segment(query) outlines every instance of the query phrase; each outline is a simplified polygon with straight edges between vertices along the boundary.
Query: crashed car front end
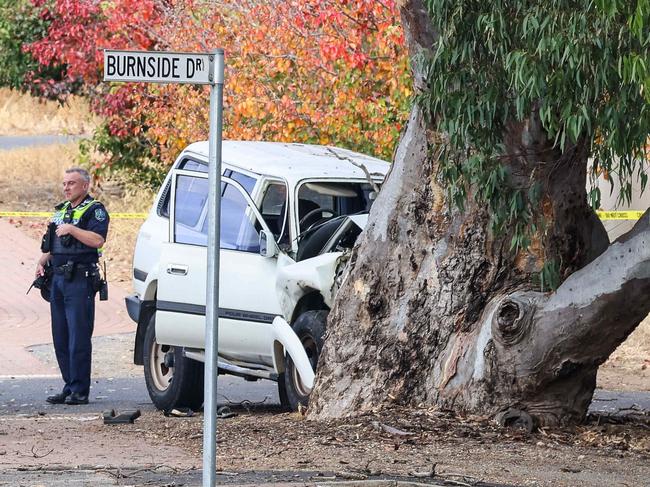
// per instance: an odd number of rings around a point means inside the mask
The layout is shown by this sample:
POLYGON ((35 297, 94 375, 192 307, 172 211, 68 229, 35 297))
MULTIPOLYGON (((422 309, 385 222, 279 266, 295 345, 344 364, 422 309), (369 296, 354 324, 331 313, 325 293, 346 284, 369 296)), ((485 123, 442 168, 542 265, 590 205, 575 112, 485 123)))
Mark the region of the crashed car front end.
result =
POLYGON ((286 320, 290 322, 294 311, 302 298, 307 295, 316 292, 320 294, 325 305, 330 309, 340 286, 348 260, 353 246, 366 224, 368 214, 355 215, 340 217, 337 225, 333 225, 328 229, 322 228, 328 233, 322 236, 317 228, 311 235, 307 235, 300 245, 313 246, 313 239, 320 239, 323 243, 319 245, 315 256, 296 261, 285 255, 280 255, 278 263, 278 272, 276 280, 276 290, 281 309, 286 320))

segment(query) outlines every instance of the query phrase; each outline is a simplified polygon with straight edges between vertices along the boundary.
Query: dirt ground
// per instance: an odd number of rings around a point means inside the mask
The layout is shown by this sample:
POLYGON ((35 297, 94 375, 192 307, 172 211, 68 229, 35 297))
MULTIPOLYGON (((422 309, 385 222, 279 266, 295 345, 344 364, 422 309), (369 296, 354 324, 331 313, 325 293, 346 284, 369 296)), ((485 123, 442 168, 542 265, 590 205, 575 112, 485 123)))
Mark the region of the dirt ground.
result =
MULTIPOLYGON (((434 472, 437 478, 454 480, 508 483, 516 485, 639 485, 650 478, 650 437, 648 429, 616 425, 588 426, 564 431, 542 432, 531 435, 521 432, 499 430, 492 424, 455 417, 450 413, 431 409, 409 410, 395 410, 343 421, 317 422, 305 421, 298 413, 244 412, 241 416, 220 421, 218 427, 220 466, 225 471, 243 471, 255 464, 255 469, 302 470, 320 470, 339 473, 344 478, 366 478, 383 474, 418 477, 434 472)), ((182 436, 185 447, 200 452, 200 423, 176 419, 164 421, 165 425, 184 425, 180 433, 176 432, 168 441, 175 442, 175 437, 182 436)), ((170 431, 159 428, 144 428, 149 436, 154 431, 170 431)), ((142 424, 155 418, 144 418, 142 424)))
MULTIPOLYGON (((254 406, 248 411, 243 406, 232 408, 239 416, 218 421, 218 470, 232 478, 251 472, 317 472, 324 479, 362 480, 396 476, 421 481, 453 481, 457 485, 473 485, 479 482, 523 486, 646 486, 650 477, 650 417, 641 418, 633 425, 599 423, 595 417, 589 425, 564 430, 542 431, 532 434, 514 430, 501 430, 491 423, 453 416, 448 412, 430 409, 389 411, 344 421, 314 422, 305 420, 297 413, 286 413, 254 406)), ((181 471, 201 468, 202 415, 186 418, 168 418, 157 412, 146 412, 133 425, 106 426, 98 417, 79 416, 72 420, 61 415, 42 415, 20 423, 20 436, 7 431, 17 422, 0 421, 0 434, 9 440, 0 447, 0 468, 14 468, 18 465, 51 469, 60 466, 77 469, 118 471, 116 464, 122 469, 154 469, 167 466, 170 480, 181 471), (61 438, 73 439, 74 447, 62 448, 61 438)))

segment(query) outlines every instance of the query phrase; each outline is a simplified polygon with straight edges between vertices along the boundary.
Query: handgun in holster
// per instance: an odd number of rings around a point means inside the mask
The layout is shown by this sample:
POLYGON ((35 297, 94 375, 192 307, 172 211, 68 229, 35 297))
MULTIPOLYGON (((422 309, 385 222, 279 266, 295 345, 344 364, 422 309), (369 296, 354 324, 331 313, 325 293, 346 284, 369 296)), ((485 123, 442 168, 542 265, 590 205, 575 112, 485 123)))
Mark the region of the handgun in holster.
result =
POLYGON ((91 285, 94 292, 98 292, 100 301, 104 301, 108 300, 108 288, 106 279, 105 268, 104 271, 104 277, 102 278, 99 267, 98 266, 91 271, 86 271, 86 276, 91 278, 91 285))
POLYGON ((100 301, 104 301, 108 300, 108 287, 106 271, 106 264, 104 261, 103 277, 100 275, 99 266, 98 266, 94 284, 95 290, 99 292, 99 297, 100 301))

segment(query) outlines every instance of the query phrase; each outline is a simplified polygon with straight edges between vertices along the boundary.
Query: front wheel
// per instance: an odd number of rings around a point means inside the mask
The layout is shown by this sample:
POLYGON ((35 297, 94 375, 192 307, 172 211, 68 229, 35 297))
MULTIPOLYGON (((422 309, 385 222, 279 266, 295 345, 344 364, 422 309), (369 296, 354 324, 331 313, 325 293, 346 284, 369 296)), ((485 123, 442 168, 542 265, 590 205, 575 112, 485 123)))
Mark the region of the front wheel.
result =
POLYGON ((182 348, 157 343, 155 333, 155 313, 151 318, 144 337, 144 375, 149 396, 156 407, 161 410, 167 410, 178 407, 188 407, 194 410, 200 409, 203 402, 203 389, 204 367, 202 363, 183 357, 182 348))
MULTIPOLYGON (((300 315, 293 325, 293 329, 303 345, 313 369, 316 370, 323 343, 323 339, 326 328, 328 310, 319 310, 317 311, 308 311, 300 315)), ((307 407, 311 389, 303 384, 299 374, 290 356, 286 353, 285 360, 285 370, 279 379, 280 398, 283 404, 292 410, 298 410, 299 406, 307 407)))

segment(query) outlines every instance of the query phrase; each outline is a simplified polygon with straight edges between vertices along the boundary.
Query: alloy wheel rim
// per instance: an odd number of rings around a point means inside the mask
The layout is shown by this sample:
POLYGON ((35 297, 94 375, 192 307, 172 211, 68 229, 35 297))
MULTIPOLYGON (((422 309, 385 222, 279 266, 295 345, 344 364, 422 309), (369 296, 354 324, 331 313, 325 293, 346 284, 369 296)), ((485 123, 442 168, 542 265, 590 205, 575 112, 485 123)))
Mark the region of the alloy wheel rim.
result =
POLYGON ((173 367, 168 367, 165 363, 165 355, 169 352, 173 351, 173 348, 168 345, 162 345, 154 343, 152 348, 152 352, 150 355, 150 367, 151 375, 154 385, 158 390, 163 391, 167 390, 169 387, 173 377, 173 367))

